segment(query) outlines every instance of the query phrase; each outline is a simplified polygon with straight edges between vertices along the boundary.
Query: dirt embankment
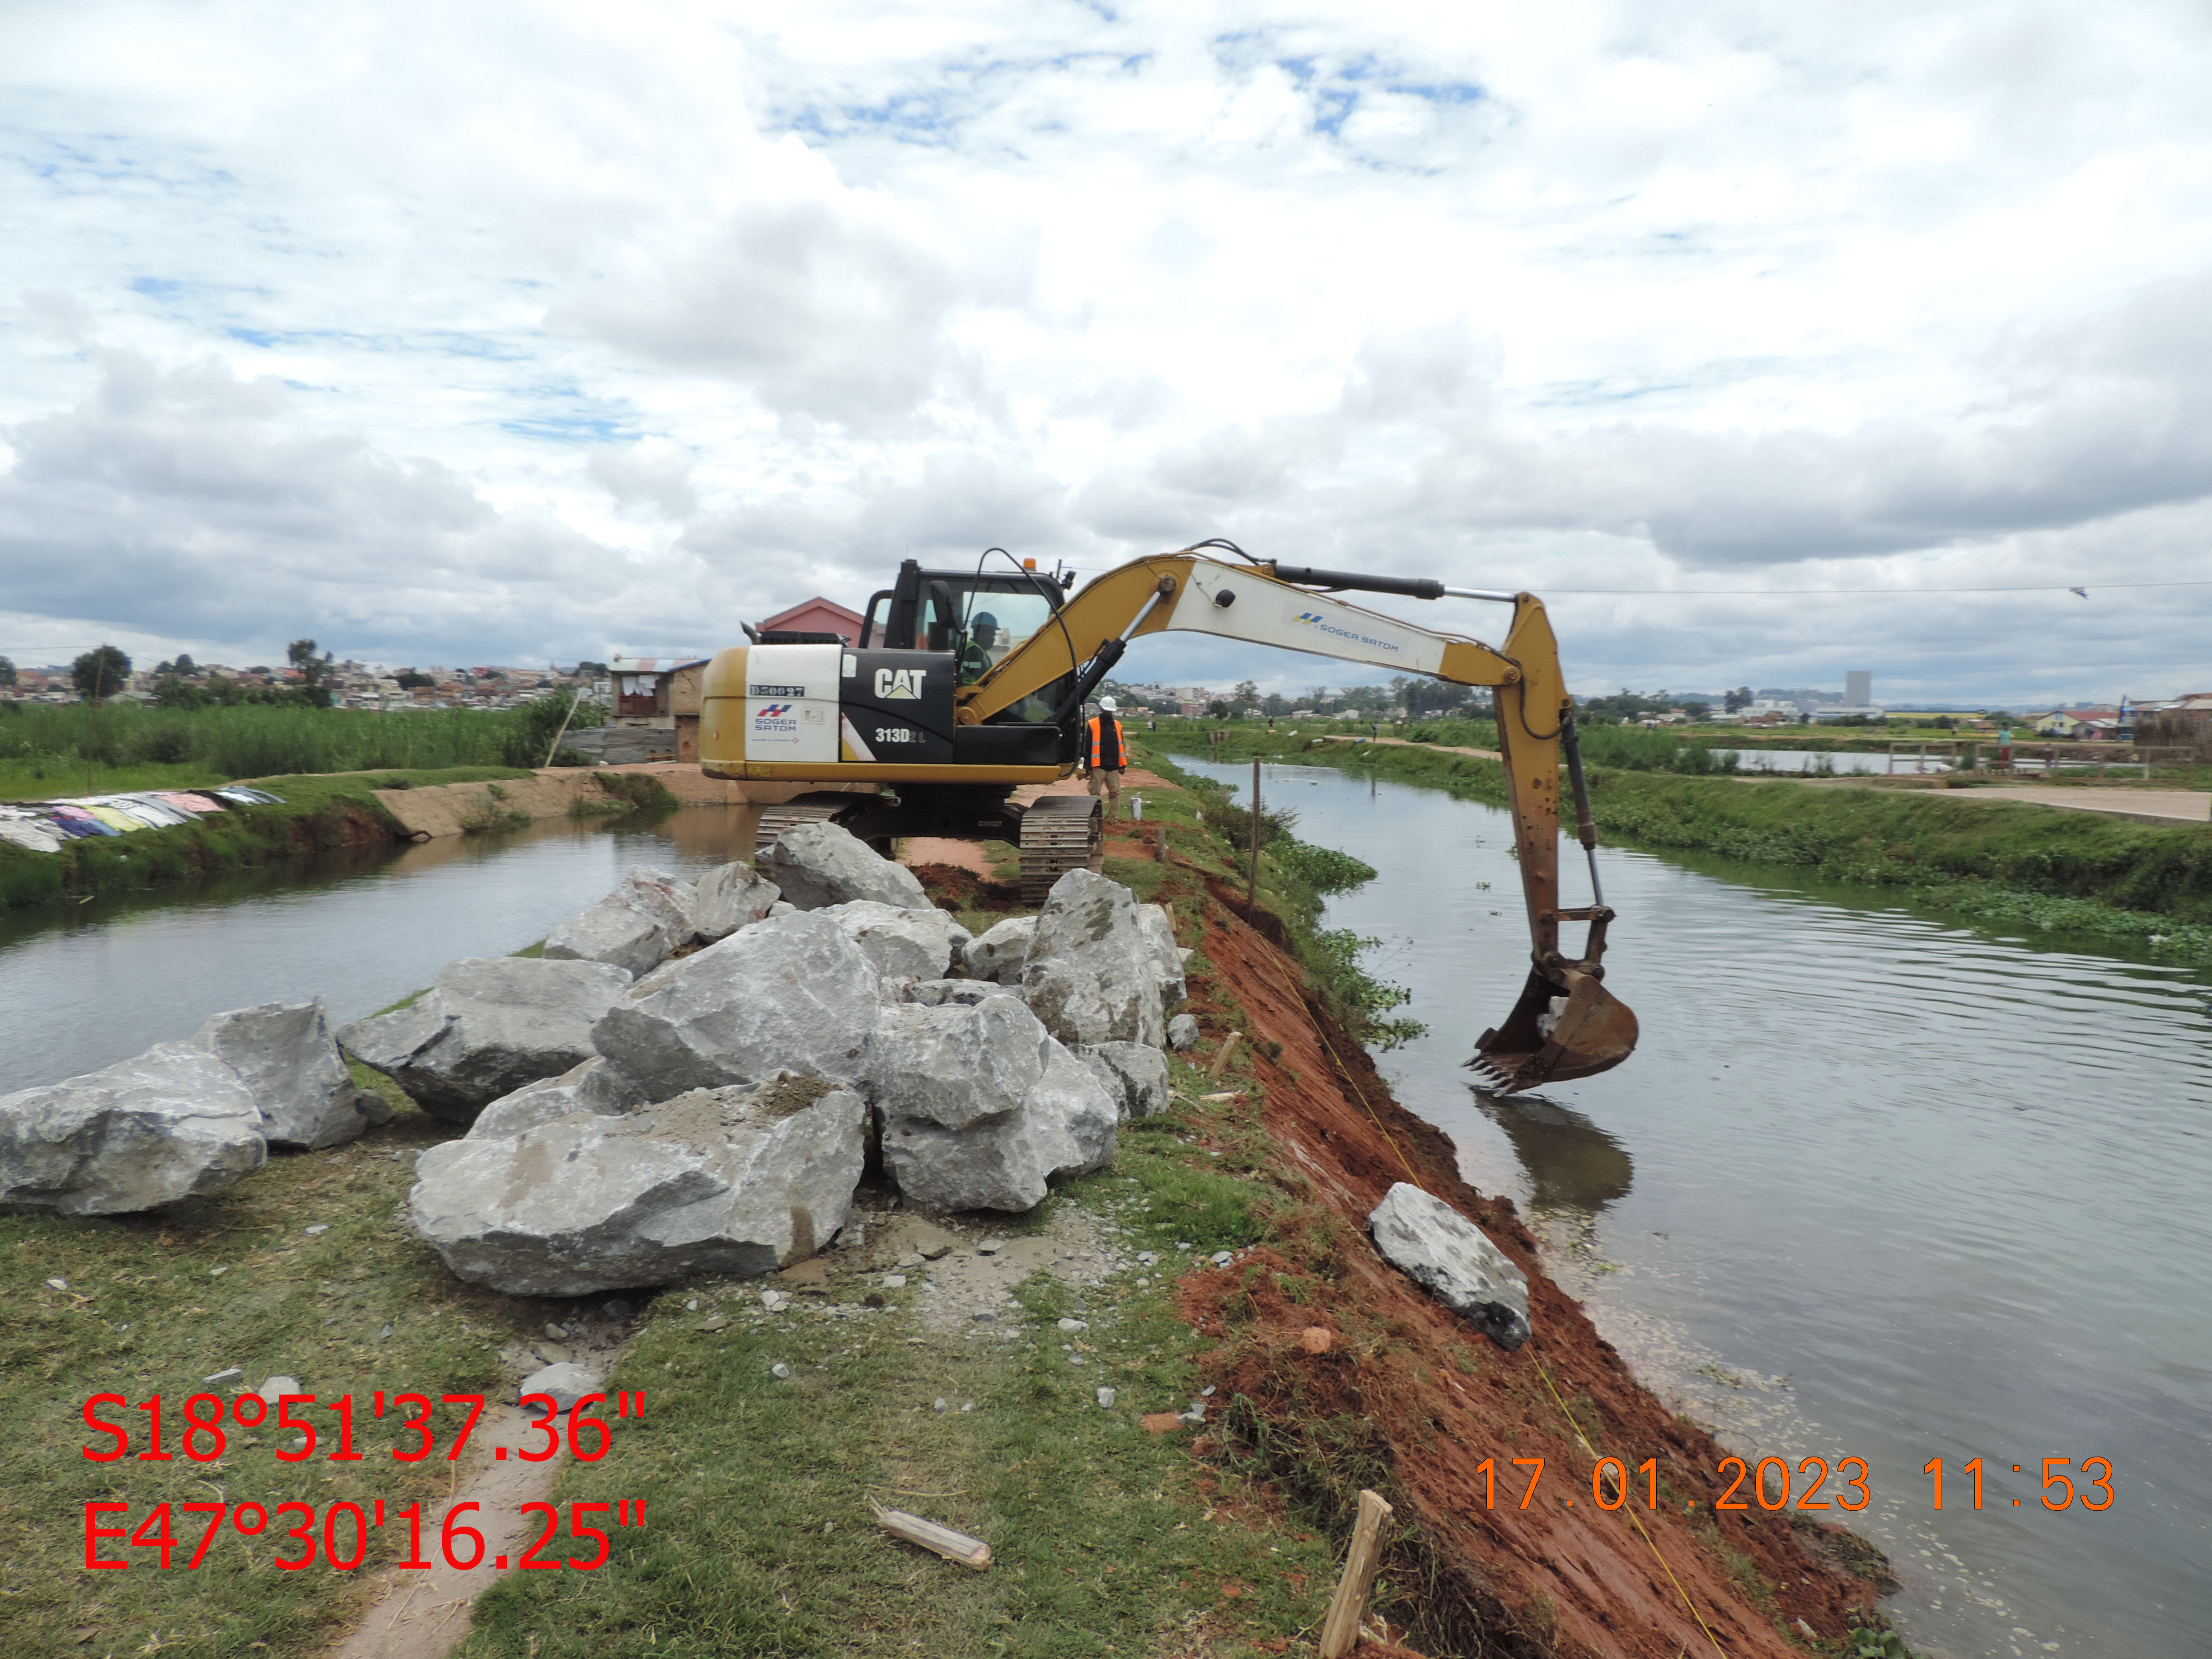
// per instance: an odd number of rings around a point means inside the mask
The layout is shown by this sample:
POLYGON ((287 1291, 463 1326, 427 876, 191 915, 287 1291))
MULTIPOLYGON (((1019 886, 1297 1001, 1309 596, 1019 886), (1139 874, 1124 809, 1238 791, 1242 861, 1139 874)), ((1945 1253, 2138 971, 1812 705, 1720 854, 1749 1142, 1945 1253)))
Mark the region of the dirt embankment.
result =
POLYGON ((1282 1483, 1338 1503, 1379 1480, 1406 1522, 1387 1569, 1420 1603, 1413 1640, 1468 1654, 1662 1656, 1832 1652, 1881 1590, 1838 1564, 1880 1571, 1880 1557, 1842 1529, 1759 1508, 1750 1480, 1735 1489, 1742 1511, 1715 1510, 1729 1491, 1722 1448, 1644 1389, 1571 1298, 1549 1279, 1510 1200, 1486 1198, 1460 1180, 1448 1137, 1395 1104, 1370 1059, 1306 994, 1279 921, 1263 913, 1256 930, 1235 915, 1237 896, 1214 887, 1200 945, 1213 971, 1193 981, 1194 1003, 1208 1030, 1242 1030, 1253 1045, 1249 1079, 1262 1089, 1273 1174, 1292 1203, 1324 1212, 1308 1252, 1281 1251, 1191 1280, 1185 1313, 1218 1344, 1213 1377, 1224 1401, 1222 1454, 1265 1459, 1282 1483), (1534 1339, 1517 1352, 1500 1351, 1380 1259, 1365 1240, 1364 1216, 1401 1179, 1444 1198, 1470 1217, 1528 1274, 1534 1339), (1600 1456, 1619 1457, 1629 1474, 1629 1505, 1610 1513, 1593 1501, 1591 1476, 1600 1456), (1334 1334, 1326 1352, 1310 1354, 1301 1334, 1317 1325, 1334 1334), (1533 1498, 1522 1504, 1532 1465, 1514 1459, 1545 1460, 1533 1498), (1646 1461, 1655 1459, 1660 1504, 1651 1509, 1646 1461))

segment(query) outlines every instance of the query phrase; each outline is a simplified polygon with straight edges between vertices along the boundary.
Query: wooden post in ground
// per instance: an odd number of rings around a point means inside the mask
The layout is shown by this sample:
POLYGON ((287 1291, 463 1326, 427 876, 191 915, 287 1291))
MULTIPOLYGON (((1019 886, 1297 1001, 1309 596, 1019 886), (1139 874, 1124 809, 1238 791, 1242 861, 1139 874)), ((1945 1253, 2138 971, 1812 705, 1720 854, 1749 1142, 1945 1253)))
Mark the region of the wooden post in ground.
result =
POLYGON ((1322 1659, 1342 1659, 1355 1646, 1378 1561, 1381 1525, 1393 1512, 1392 1506, 1373 1491, 1363 1489, 1358 1495, 1358 1510, 1350 1550, 1322 1625, 1319 1649, 1322 1659))
POLYGON ((1256 755, 1254 759, 1250 803, 1251 815, 1251 830, 1246 914, 1249 921, 1254 914, 1255 902, 1257 865, 1261 843, 1261 760, 1256 755))
POLYGON ((1157 861, 1165 865, 1168 861, 1167 828, 1165 820, 1156 820, 1156 851, 1157 861))
POLYGON ((1218 1078, 1232 1054, 1242 1036, 1241 1032, 1232 1031, 1227 1035, 1208 1068, 1208 1077, 1218 1078))

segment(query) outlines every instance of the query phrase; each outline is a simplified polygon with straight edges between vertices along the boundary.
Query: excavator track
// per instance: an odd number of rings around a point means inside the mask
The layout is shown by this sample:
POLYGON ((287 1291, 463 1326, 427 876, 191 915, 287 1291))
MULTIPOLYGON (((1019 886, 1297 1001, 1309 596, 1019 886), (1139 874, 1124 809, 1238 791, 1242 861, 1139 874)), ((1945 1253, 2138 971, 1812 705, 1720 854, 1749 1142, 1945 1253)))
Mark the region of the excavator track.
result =
POLYGON ((1101 799, 1087 795, 1046 795, 1030 804, 1023 814, 1020 842, 1022 899, 1025 905, 1041 906, 1060 876, 1075 868, 1103 871, 1104 842, 1101 799))
POLYGON ((826 799, 805 798, 763 809, 755 835, 755 858, 767 852, 783 833, 805 823, 836 820, 858 812, 872 803, 867 796, 841 796, 826 799))

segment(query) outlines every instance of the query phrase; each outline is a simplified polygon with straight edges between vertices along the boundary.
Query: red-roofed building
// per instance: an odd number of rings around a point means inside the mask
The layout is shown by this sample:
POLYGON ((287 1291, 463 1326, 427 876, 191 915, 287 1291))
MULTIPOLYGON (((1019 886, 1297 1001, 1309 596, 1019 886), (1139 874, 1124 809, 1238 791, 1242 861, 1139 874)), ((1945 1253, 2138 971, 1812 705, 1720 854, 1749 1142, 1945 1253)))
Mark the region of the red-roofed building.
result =
POLYGON ((848 647, 856 644, 864 622, 862 616, 839 604, 818 595, 757 624, 763 632, 781 631, 826 633, 836 635, 848 647))

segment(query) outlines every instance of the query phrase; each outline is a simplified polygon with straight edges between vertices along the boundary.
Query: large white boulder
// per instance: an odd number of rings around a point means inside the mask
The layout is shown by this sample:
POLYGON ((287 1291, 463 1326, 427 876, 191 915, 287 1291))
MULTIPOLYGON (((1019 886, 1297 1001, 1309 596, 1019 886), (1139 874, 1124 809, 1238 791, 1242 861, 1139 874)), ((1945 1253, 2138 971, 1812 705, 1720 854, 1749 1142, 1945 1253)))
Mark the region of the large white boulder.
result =
POLYGON ((887 1169, 905 1195, 915 1203, 939 1209, 1027 1210, 1043 1198, 1050 1182, 1098 1166, 1111 1158, 1119 1113, 1116 1102, 1091 1071, 1053 1038, 1018 997, 1000 993, 971 1003, 896 1004, 886 1008, 871 1047, 865 1086, 884 1115, 883 1146, 887 1169))
POLYGON ((319 997, 308 1000, 271 1003, 215 1015, 192 1038, 236 1073, 260 1110, 262 1136, 272 1147, 323 1148, 354 1139, 371 1124, 388 1121, 392 1112, 381 1096, 356 1085, 331 1033, 324 1001, 319 997))
POLYGON ((484 1107, 468 1130, 468 1139, 495 1139, 514 1135, 538 1124, 580 1114, 617 1115, 645 1103, 643 1095, 603 1057, 596 1055, 560 1076, 532 1082, 484 1107))
POLYGON ((618 967, 634 978, 653 970, 690 939, 694 933, 694 889, 661 871, 639 870, 629 872, 617 888, 592 907, 557 925, 548 935, 542 951, 545 959, 599 962, 618 967))
POLYGON ((120 1213, 220 1192, 264 1163, 267 1154, 260 1112, 252 1091, 225 1060, 198 1042, 162 1043, 131 1059, 88 1074, 0 1097, 0 1206, 41 1207, 77 1216, 120 1213))
POLYGON ((1137 1043, 1115 1042, 1073 1046, 1069 1051, 1089 1069, 1115 1103, 1121 1121, 1146 1118, 1166 1112, 1172 1101, 1166 1056, 1160 1049, 1137 1043))
POLYGON ((888 1118, 915 1118, 950 1129, 962 1129, 978 1121, 1018 1110, 1045 1075, 1049 1035, 1018 997, 1000 994, 970 1005, 894 1004, 884 1008, 870 1048, 864 1084, 888 1118))
POLYGON ((874 964, 832 917, 809 911, 763 920, 695 954, 671 963, 635 984, 608 1007, 593 1029, 593 1043, 647 1099, 665 1100, 687 1090, 757 1083, 782 1067, 827 1079, 852 1079, 863 1071, 866 1047, 880 1012, 880 979, 874 964))
POLYGON ((1165 1040, 1158 962, 1140 917, 1140 908, 1127 887, 1103 876, 1077 868, 1056 881, 1039 916, 1019 981, 1025 998, 1048 1030, 1066 1044, 1134 1042, 1158 1048, 1165 1040))
POLYGON ((943 978, 958 951, 972 938, 954 917, 935 908, 909 908, 869 900, 858 900, 829 907, 818 913, 835 919, 841 929, 866 953, 890 988, 901 988, 917 981, 943 978))
POLYGON ((903 908, 929 908, 929 902, 918 879, 905 867, 884 858, 843 828, 823 821, 811 821, 784 832, 758 861, 758 872, 779 887, 783 899, 801 910, 817 909, 856 900, 873 900, 903 908))
POLYGON ((1530 1334, 1527 1276, 1470 1221, 1443 1200, 1412 1184, 1395 1182, 1368 1218, 1378 1253, 1509 1351, 1519 1348, 1530 1334))
POLYGON ((1034 916, 1018 916, 997 923, 963 948, 963 962, 970 978, 1018 985, 1039 920, 1034 916))
POLYGON ((886 1105, 882 1142, 886 1169, 909 1201, 939 1210, 985 1209, 1012 1212, 1030 1210, 1046 1195, 1051 1183, 1103 1166, 1114 1156, 1117 1114, 1115 1104, 1090 1071, 1058 1042, 1048 1040, 1043 1072, 1018 1109, 975 1121, 964 1127, 946 1127, 922 1115, 900 1115, 886 1105))
POLYGON ((701 1089, 624 1115, 580 1113, 538 1124, 511 1136, 448 1141, 423 1153, 407 1204, 410 1222, 459 1278, 511 1294, 565 1297, 666 1283, 695 1275, 759 1276, 814 1255, 843 1228, 863 1167, 866 1106, 857 1094, 785 1073, 756 1088, 701 1089))
POLYGON ((751 865, 735 860, 712 869, 700 877, 695 885, 692 921, 695 935, 703 943, 713 944, 766 916, 781 898, 780 890, 771 883, 759 877, 751 865))
POLYGON ((630 986, 627 970, 596 962, 502 957, 458 960, 440 971, 431 989, 408 1008, 351 1023, 337 1032, 343 1050, 389 1077, 431 1115, 465 1124, 485 1105, 538 1079, 560 1076, 593 1055, 592 1025, 630 986))

